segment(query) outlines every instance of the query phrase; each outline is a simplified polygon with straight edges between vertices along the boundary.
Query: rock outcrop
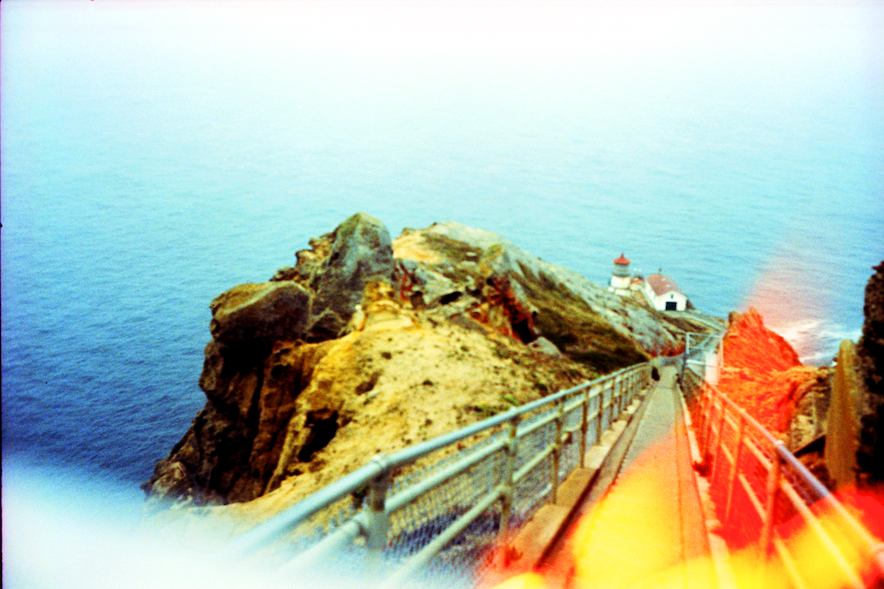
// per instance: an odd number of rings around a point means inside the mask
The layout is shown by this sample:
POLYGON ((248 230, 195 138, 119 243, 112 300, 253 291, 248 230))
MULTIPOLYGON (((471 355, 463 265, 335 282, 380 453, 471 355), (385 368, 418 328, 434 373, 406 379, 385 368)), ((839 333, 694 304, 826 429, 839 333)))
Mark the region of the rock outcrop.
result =
POLYGON ((266 496, 283 506, 362 465, 376 452, 390 452, 612 370, 644 360, 650 350, 675 345, 682 330, 707 331, 716 319, 685 314, 673 318, 630 299, 622 299, 572 272, 537 259, 499 236, 453 223, 437 224, 423 230, 407 230, 394 242, 380 220, 358 213, 327 234, 309 241, 311 249, 297 252, 297 265, 279 270, 268 282, 235 286, 211 302, 211 337, 199 383, 208 400, 181 441, 157 465, 145 488, 151 497, 214 503, 243 502, 266 496))
POLYGON ((861 405, 861 419, 860 442, 857 457, 861 483, 879 485, 884 484, 884 261, 874 268, 875 272, 868 281, 865 291, 864 310, 865 317, 862 334, 856 350, 861 373, 861 378, 865 389, 861 405))
POLYGON ((832 381, 830 404, 827 419, 827 431, 824 450, 824 460, 833 488, 853 488, 856 483, 856 457, 858 446, 857 428, 859 423, 857 408, 856 361, 854 344, 848 340, 843 340, 840 345, 832 381))
POLYGON ((724 343, 724 369, 718 387, 772 432, 778 434, 822 482, 834 489, 857 483, 861 486, 878 486, 884 483, 884 392, 884 262, 875 267, 865 292, 863 335, 855 347, 850 341, 842 341, 836 365, 832 367, 809 367, 801 365, 796 353, 783 338, 764 327, 762 317, 753 308, 744 314, 732 314, 724 343))
POLYGON ((732 313, 724 342, 726 365, 731 368, 760 373, 785 370, 802 365, 797 353, 783 337, 765 327, 761 316, 756 309, 752 308, 742 314, 732 313))
POLYGON ((364 213, 358 213, 348 219, 329 234, 310 240, 311 250, 303 250, 296 253, 297 266, 280 269, 271 280, 299 284, 313 295, 309 314, 305 317, 306 331, 294 337, 302 337, 307 341, 321 341, 336 337, 343 331, 360 302, 366 285, 372 281, 393 282, 394 267, 392 244, 388 230, 380 221, 364 213))
POLYGON ((729 327, 724 340, 724 367, 718 387, 770 431, 781 435, 793 451, 799 449, 823 433, 829 401, 831 368, 804 367, 795 351, 785 339, 764 326, 763 318, 753 307, 746 312, 731 314, 729 327))
MULTIPOLYGON (((641 301, 616 295, 570 270, 541 260, 493 233, 451 222, 435 224, 424 230, 406 230, 394 243, 395 258, 412 276, 408 286, 410 292, 429 306, 450 303, 448 307, 453 314, 469 307, 473 314, 482 313, 485 302, 494 308, 495 296, 518 300, 524 314, 530 314, 531 330, 553 342, 559 350, 574 359, 588 362, 609 370, 637 362, 647 351, 677 347, 684 331, 709 332, 711 322, 719 329, 725 327, 718 319, 690 313, 671 314, 657 311, 641 301)), ((518 324, 527 318, 509 312, 507 316, 513 331, 524 340, 531 339, 518 324)), ((492 308, 488 321, 498 321, 492 308)))

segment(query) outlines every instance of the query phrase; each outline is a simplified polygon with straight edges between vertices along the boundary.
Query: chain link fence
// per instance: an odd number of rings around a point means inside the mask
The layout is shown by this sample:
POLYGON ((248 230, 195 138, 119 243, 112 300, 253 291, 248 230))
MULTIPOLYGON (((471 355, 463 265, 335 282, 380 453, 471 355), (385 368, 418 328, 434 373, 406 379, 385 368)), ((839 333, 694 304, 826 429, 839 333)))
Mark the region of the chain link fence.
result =
POLYGON ((700 469, 709 482, 711 498, 725 538, 732 549, 757 549, 759 561, 778 565, 759 568, 759 574, 769 576, 766 586, 800 587, 812 586, 820 570, 838 581, 837 586, 857 589, 884 586, 884 545, 872 536, 784 445, 746 412, 696 372, 691 369, 684 372, 682 384, 696 430, 702 458, 700 469), (806 554, 812 554, 813 562, 806 561, 806 554))
POLYGON ((650 383, 651 365, 641 364, 607 375, 388 456, 378 454, 366 466, 346 476, 239 538, 232 549, 240 553, 270 547, 296 557, 283 567, 287 576, 333 562, 337 572, 371 578, 385 586, 423 586, 442 583, 447 587, 468 586, 491 565, 498 546, 524 524, 541 505, 554 499, 560 485, 583 461, 587 451, 650 383), (378 578, 379 573, 393 571, 391 575, 378 578))

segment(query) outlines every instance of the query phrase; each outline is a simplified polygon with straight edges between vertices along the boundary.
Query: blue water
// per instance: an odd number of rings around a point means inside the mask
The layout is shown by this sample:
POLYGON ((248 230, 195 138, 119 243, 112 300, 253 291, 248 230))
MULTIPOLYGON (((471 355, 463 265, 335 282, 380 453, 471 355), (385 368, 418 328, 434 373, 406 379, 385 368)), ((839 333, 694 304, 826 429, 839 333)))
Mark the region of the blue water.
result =
POLYGON ((605 283, 613 260, 623 251, 644 273, 663 268, 702 311, 721 316, 755 303, 811 363, 828 361, 840 338, 860 335, 864 283, 884 254, 884 9, 875 4, 798 6, 669 6, 548 3, 367 2, 5 2, 2 6, 2 400, 3 456, 46 465, 61 464, 132 483, 141 482, 181 436, 205 399, 196 385, 208 336, 209 300, 237 283, 267 280, 277 268, 294 263, 294 252, 357 210, 381 218, 392 231, 451 220, 495 231, 538 256, 605 283))

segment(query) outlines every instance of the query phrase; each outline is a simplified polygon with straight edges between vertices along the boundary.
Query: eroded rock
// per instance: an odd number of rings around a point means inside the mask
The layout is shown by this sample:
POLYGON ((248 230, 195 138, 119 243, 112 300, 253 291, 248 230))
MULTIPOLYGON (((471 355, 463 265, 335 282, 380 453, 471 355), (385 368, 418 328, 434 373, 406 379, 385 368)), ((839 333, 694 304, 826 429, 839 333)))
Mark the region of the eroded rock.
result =
POLYGON ((297 252, 295 266, 280 269, 269 282, 236 286, 212 301, 211 342, 207 345, 200 385, 208 400, 189 430, 144 486, 152 496, 215 503, 242 502, 281 493, 292 500, 365 463, 376 451, 390 452, 610 371, 646 359, 645 344, 673 341, 684 326, 661 322, 653 310, 617 297, 573 273, 539 260, 494 234, 454 224, 438 224, 420 231, 407 230, 393 243, 385 226, 369 215, 356 214, 329 233, 310 240, 310 249, 297 252))
POLYGON ((795 351, 787 341, 766 327, 760 314, 754 309, 749 309, 746 313, 731 313, 729 329, 724 339, 724 366, 718 385, 720 390, 753 417, 770 432, 784 441, 789 449, 801 455, 801 459, 822 482, 828 483, 830 479, 821 454, 821 436, 825 433, 831 393, 831 368, 806 366, 802 365, 795 351))
POLYGON ((859 448, 857 454, 857 461, 860 472, 860 481, 865 484, 884 484, 884 261, 874 268, 875 272, 868 281, 865 291, 863 333, 856 350, 861 373, 861 378, 865 388, 861 406, 861 424, 859 448))
POLYGON ((360 212, 349 218, 333 232, 328 255, 318 267, 312 285, 316 292, 318 309, 334 311, 345 323, 349 319, 355 308, 361 301, 366 285, 371 281, 383 280, 391 283, 393 279, 393 251, 389 232, 379 220, 360 212))
POLYGON ((210 333, 215 341, 225 345, 234 346, 245 344, 268 344, 281 339, 297 339, 303 335, 310 314, 311 302, 311 294, 302 286, 293 282, 266 282, 268 283, 238 285, 215 298, 211 303, 212 319, 210 323, 210 333))

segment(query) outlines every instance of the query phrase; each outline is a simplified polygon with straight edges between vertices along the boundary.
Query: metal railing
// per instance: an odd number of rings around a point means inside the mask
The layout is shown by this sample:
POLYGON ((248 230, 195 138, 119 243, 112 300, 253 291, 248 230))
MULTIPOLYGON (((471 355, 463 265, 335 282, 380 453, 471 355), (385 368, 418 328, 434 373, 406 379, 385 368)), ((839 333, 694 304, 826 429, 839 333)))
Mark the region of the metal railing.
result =
POLYGON ((723 533, 733 548, 755 546, 763 562, 773 563, 776 558, 780 566, 759 568, 760 574, 777 575, 778 586, 805 587, 814 585, 814 575, 824 569, 835 575, 841 586, 862 589, 873 583, 884 584, 884 547, 786 447, 742 408, 692 370, 688 370, 682 383, 692 412, 702 458, 701 468, 710 483, 710 492, 723 533), (812 566, 800 556, 809 550, 813 556, 812 566), (798 529, 807 531, 802 535, 795 534, 798 529))
POLYGON ((717 377, 723 369, 723 343, 724 332, 703 333, 685 332, 685 350, 681 357, 680 379, 684 380, 686 370, 690 367, 697 371, 700 366, 707 380, 717 381, 717 377), (714 364, 715 368, 710 371, 710 359, 714 364))
POLYGON ((505 542, 545 501, 555 501, 559 486, 576 467, 583 467, 588 447, 600 441, 602 435, 649 384, 652 367, 647 363, 624 369, 489 418, 459 430, 387 455, 376 455, 370 462, 239 537, 231 548, 233 554, 287 544, 294 559, 283 566, 290 574, 333 561, 343 550, 348 555, 340 564, 361 576, 393 571, 377 581, 394 587, 421 572, 421 578, 444 577, 449 588, 453 579, 462 579, 464 586, 491 564, 493 549, 505 542))

